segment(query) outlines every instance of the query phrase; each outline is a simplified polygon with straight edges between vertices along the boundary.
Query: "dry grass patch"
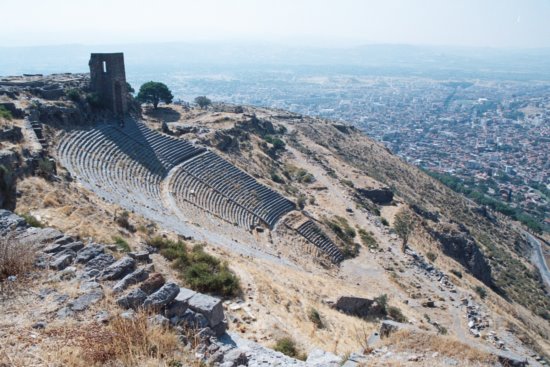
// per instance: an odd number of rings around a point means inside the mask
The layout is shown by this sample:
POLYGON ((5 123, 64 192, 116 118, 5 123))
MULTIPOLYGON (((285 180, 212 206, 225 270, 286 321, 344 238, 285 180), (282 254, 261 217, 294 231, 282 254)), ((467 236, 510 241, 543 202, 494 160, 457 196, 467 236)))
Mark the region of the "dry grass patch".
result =
POLYGON ((437 352, 441 355, 455 359, 474 363, 480 363, 491 364, 496 362, 496 357, 488 353, 471 347, 451 337, 449 337, 421 332, 415 332, 408 330, 400 330, 383 341, 383 344, 397 351, 432 352, 437 352))
POLYGON ((34 244, 22 243, 11 236, 0 238, 0 299, 12 295, 21 286, 25 283, 25 279, 28 274, 33 268, 34 261, 36 256, 34 244))
POLYGON ((61 365, 66 366, 82 367, 112 365, 117 366, 165 366, 178 365, 177 362, 183 362, 183 365, 194 365, 190 355, 184 355, 178 347, 181 345, 176 334, 168 328, 151 325, 148 321, 148 315, 140 311, 133 320, 116 317, 106 326, 98 324, 91 324, 84 327, 60 328, 47 331, 49 337, 58 339, 61 347, 56 358, 61 365))

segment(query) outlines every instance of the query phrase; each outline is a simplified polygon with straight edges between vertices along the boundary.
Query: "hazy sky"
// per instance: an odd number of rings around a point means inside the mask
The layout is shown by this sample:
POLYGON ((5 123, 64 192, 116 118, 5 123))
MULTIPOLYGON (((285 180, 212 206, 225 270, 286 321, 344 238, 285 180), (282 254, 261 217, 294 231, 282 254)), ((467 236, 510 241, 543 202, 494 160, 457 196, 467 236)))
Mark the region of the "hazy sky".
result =
POLYGON ((333 46, 339 44, 390 43, 504 47, 550 47, 550 0, 192 0, 3 0, 0 27, 0 46, 20 46, 76 43, 99 44, 162 41, 192 41, 213 40, 274 41, 293 44, 311 42, 317 45, 333 46))

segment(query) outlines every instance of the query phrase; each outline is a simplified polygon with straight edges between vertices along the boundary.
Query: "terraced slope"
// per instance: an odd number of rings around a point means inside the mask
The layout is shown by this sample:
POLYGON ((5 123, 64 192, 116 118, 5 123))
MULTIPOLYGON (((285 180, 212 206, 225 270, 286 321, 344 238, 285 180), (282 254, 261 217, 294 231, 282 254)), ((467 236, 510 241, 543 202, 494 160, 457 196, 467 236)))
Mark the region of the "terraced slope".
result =
MULTIPOLYGON (((173 211, 185 214, 191 204, 223 220, 248 230, 263 224, 273 229, 283 216, 296 209, 294 203, 271 189, 259 183, 255 179, 212 152, 181 139, 177 139, 151 130, 141 123, 129 121, 123 127, 116 125, 103 125, 87 130, 78 130, 65 135, 58 147, 58 155, 62 164, 89 188, 95 191, 109 201, 115 202, 129 210, 144 214, 156 221, 168 216, 174 221, 173 211), (169 200, 162 196, 167 192, 169 200)), ((317 231, 298 232, 323 251, 335 262, 343 260, 340 251, 317 227, 317 231)))

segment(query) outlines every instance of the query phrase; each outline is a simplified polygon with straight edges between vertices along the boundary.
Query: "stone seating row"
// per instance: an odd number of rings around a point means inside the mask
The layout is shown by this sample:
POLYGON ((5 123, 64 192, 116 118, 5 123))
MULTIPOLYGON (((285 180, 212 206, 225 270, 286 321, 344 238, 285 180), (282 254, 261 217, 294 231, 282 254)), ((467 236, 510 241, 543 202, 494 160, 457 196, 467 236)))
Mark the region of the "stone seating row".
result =
POLYGON ((338 263, 344 260, 344 257, 341 251, 322 231, 313 221, 309 220, 298 227, 296 231, 317 247, 329 257, 333 262, 338 263))

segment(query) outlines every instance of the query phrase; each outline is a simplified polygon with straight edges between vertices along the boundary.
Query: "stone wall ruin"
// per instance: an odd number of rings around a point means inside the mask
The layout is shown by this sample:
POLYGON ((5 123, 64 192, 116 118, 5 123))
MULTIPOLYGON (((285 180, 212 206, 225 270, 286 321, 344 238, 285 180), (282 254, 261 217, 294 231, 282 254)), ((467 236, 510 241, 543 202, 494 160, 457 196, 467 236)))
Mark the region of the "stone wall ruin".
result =
POLYGON ((91 90, 99 95, 104 105, 112 111, 117 117, 122 118, 125 116, 128 110, 128 104, 127 97, 128 91, 125 74, 124 57, 123 53, 92 53, 89 63, 90 71, 90 86, 91 90))

